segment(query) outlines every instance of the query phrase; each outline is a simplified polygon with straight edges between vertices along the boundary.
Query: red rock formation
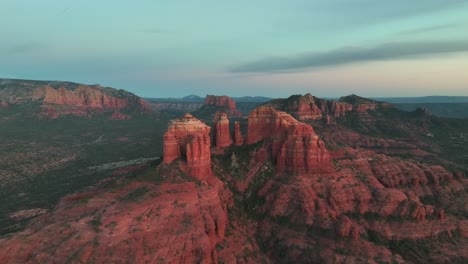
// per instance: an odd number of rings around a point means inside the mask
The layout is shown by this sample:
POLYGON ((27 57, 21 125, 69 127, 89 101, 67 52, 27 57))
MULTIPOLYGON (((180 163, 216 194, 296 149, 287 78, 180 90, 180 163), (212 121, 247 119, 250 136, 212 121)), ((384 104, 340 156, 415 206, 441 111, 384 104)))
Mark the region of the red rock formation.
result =
POLYGON ((8 102, 1 100, 0 103, 0 107, 3 108, 8 108, 9 106, 8 102))
POLYGON ((127 120, 133 118, 129 115, 123 114, 122 113, 118 111, 114 111, 112 115, 109 119, 114 120, 127 120))
POLYGON ((210 106, 214 106, 222 108, 226 111, 228 112, 229 116, 234 117, 241 117, 242 113, 236 109, 236 105, 235 101, 231 98, 227 96, 223 96, 207 95, 205 99, 205 100, 204 104, 210 106))
POLYGON ((118 90, 97 85, 85 85, 67 82, 47 81, 17 80, 7 80, 2 82, 2 89, 0 89, 0 101, 4 101, 8 104, 28 104, 35 102, 30 110, 41 117, 54 118, 59 118, 66 115, 89 117, 101 113, 111 114, 115 111, 128 110, 127 112, 138 113, 144 112, 148 110, 146 101, 137 96, 123 90, 118 90), (41 104, 38 110, 37 103, 41 104))
MULTIPOLYGON (((331 119, 343 116, 350 112, 364 113, 370 110, 375 110, 378 103, 370 100, 362 101, 365 99, 356 96, 348 98, 346 96, 343 100, 347 99, 354 103, 352 104, 344 101, 340 102, 332 100, 326 100, 314 97, 310 94, 306 94, 304 95, 295 95, 285 99, 280 99, 269 102, 268 105, 276 109, 290 113, 296 118, 301 121, 308 120, 318 120, 323 119, 328 124, 334 123, 331 119)), ((388 107, 388 104, 381 103, 382 106, 388 107)))
POLYGON ((65 197, 53 213, 41 216, 38 221, 20 236, 0 239, 0 263, 65 263, 71 259, 83 263, 106 263, 110 262, 149 263, 160 260, 169 263, 218 263, 218 255, 216 246, 224 240, 227 223, 227 213, 216 190, 204 185, 198 186, 192 182, 156 185, 147 183, 135 182, 111 192, 98 191, 65 197), (129 199, 133 192, 140 195, 136 200, 129 199))
POLYGON ((277 164, 277 172, 284 172, 296 174, 299 173, 308 173, 322 171, 326 171, 331 168, 330 157, 323 143, 318 137, 311 126, 297 121, 290 115, 267 106, 261 106, 250 113, 248 121, 247 144, 253 144, 261 140, 271 140, 271 155, 277 164))
POLYGON ((77 88, 72 90, 62 87, 55 89, 49 86, 44 86, 33 90, 32 101, 42 101, 42 106, 43 110, 41 115, 51 118, 57 118, 63 115, 89 116, 91 112, 117 111, 121 109, 130 109, 138 111, 145 111, 146 105, 142 99, 136 96, 128 94, 128 96, 120 97, 113 96, 109 94, 104 93, 102 89, 94 86, 79 85, 77 88))
POLYGON ((122 109, 130 106, 139 108, 137 110, 144 110, 145 105, 141 98, 134 96, 131 98, 125 98, 127 97, 120 98, 103 93, 101 90, 91 86, 80 85, 76 89, 72 90, 66 89, 62 87, 55 89, 49 86, 42 87, 35 90, 33 96, 33 100, 42 100, 46 104, 67 105, 79 107, 85 107, 93 109, 122 109))
POLYGON ((339 102, 332 100, 327 102, 328 115, 335 117, 337 117, 344 116, 347 112, 351 112, 353 108, 352 105, 351 105, 347 103, 339 102))
POLYGON ((214 127, 216 128, 214 130, 215 142, 216 147, 220 147, 221 148, 230 146, 232 143, 231 137, 230 133, 229 120, 226 113, 217 113, 215 117, 214 127))
POLYGON ((164 149, 164 163, 170 163, 180 157, 185 157, 187 165, 186 169, 188 174, 200 180, 207 180, 212 174, 211 168, 210 137, 210 127, 191 115, 187 113, 184 117, 171 121, 167 131, 164 135, 163 139, 164 149))
POLYGON ((236 146, 240 146, 243 145, 244 141, 244 138, 240 129, 240 125, 238 121, 235 121, 234 130, 234 143, 236 146))
POLYGON ((235 101, 231 98, 227 96, 223 96, 207 95, 205 99, 205 105, 212 105, 220 107, 226 107, 231 111, 236 111, 236 106, 235 101))
POLYGON ((285 111, 290 112, 300 120, 317 120, 322 118, 322 111, 316 102, 317 98, 316 98, 310 94, 306 94, 306 95, 298 97, 297 100, 291 100, 286 107, 285 111))

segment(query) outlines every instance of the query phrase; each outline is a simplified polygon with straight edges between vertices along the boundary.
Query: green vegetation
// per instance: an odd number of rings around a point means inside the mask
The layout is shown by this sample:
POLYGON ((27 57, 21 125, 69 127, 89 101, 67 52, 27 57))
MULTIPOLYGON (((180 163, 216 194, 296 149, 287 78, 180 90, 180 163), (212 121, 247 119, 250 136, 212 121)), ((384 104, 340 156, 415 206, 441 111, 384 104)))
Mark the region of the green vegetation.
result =
POLYGON ((149 192, 149 188, 145 186, 141 186, 143 187, 138 187, 138 188, 131 191, 125 196, 120 199, 121 201, 126 202, 134 202, 141 201, 144 196, 149 192))
MULTIPOLYGON (((456 246, 460 242, 461 236, 456 230, 452 237, 444 233, 438 235, 432 238, 428 238, 417 240, 408 239, 396 240, 388 240, 376 232, 370 231, 368 229, 368 240, 376 244, 389 248, 391 251, 400 255, 409 262, 414 263, 436 263, 438 259, 433 259, 433 256, 435 256, 439 253, 438 248, 444 245, 452 245, 456 246)), ((451 257, 450 259, 451 263, 465 263, 468 259, 461 257, 455 258, 451 257)))
POLYGON ((24 116, 28 111, 22 108, 33 107, 30 103, 13 107, 7 111, 0 111, 0 175, 0 235, 19 230, 25 225, 26 221, 14 221, 7 216, 13 212, 24 209, 41 208, 52 209, 60 198, 68 194, 76 192, 83 188, 94 184, 113 175, 117 172, 119 167, 102 165, 117 162, 162 156, 162 136, 166 129, 169 121, 172 117, 164 115, 141 115, 129 120, 108 120, 105 115, 89 118, 65 117, 57 120, 39 119, 34 116, 24 116))
POLYGON ((99 228, 102 224, 101 217, 102 219, 102 215, 98 213, 90 222, 90 226, 91 225, 93 229, 96 233, 100 231, 100 228, 99 228))

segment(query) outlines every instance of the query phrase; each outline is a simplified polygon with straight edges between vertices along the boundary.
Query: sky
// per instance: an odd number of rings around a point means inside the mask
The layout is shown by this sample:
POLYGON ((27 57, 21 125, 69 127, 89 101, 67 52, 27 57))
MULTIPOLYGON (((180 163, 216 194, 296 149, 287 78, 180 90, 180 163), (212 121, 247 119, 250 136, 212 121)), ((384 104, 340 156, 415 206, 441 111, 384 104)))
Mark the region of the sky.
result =
POLYGON ((70 81, 88 84, 99 84, 130 91, 144 97, 180 97, 192 94, 200 95, 213 94, 236 96, 251 96, 286 97, 292 94, 310 93, 317 96, 332 97, 354 94, 371 97, 445 95, 468 95, 468 0, 399 0, 387 1, 365 0, 245 0, 230 1, 210 0, 99 0, 0 0, 0 78, 11 78, 70 81))

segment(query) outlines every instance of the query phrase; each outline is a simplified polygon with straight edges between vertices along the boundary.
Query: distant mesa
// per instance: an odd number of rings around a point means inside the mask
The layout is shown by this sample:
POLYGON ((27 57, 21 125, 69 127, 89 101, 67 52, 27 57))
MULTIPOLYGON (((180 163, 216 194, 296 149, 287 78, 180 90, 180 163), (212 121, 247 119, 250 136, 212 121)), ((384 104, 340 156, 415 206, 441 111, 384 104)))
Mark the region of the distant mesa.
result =
POLYGON ((109 113, 111 119, 127 119, 132 117, 121 112, 141 113, 147 111, 147 106, 144 100, 133 94, 122 90, 118 90, 97 85, 86 85, 68 82, 15 80, 1 81, 0 90, 0 99, 8 104, 17 105, 32 103, 40 103, 39 116, 54 119, 69 115, 87 117, 102 113, 109 113))
MULTIPOLYGON (((207 95, 205 99, 204 106, 211 107, 215 107, 219 109, 219 111, 222 111, 227 113, 229 117, 241 117, 242 113, 241 112, 237 110, 235 101, 231 98, 227 96, 223 96, 207 95)), ((203 107, 201 110, 203 111, 203 107)))

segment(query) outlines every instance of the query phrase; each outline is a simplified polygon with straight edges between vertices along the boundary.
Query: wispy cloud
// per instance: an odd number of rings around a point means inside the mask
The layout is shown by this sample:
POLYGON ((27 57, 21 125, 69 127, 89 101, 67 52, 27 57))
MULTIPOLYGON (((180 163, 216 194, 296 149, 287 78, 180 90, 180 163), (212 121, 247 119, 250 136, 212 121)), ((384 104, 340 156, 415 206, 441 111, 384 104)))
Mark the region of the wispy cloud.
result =
POLYGON ((13 45, 6 49, 7 54, 11 55, 27 53, 31 52, 42 51, 46 49, 46 46, 43 44, 35 42, 29 42, 27 43, 21 43, 13 45))
POLYGON ((398 59, 419 56, 430 56, 436 54, 463 52, 468 51, 468 40, 462 41, 430 42, 396 42, 386 43, 371 47, 346 47, 324 52, 311 53, 287 57, 270 57, 232 67, 230 72, 266 72, 287 71, 306 68, 315 68, 365 62, 398 59))
POLYGON ((447 24, 443 24, 430 26, 426 27, 422 27, 409 30, 406 30, 399 33, 402 35, 408 35, 424 33, 436 31, 451 29, 457 28, 461 25, 460 24, 454 23, 449 23, 447 24))

